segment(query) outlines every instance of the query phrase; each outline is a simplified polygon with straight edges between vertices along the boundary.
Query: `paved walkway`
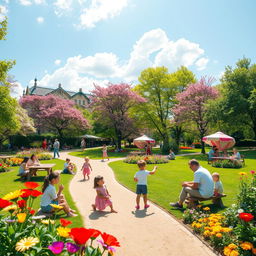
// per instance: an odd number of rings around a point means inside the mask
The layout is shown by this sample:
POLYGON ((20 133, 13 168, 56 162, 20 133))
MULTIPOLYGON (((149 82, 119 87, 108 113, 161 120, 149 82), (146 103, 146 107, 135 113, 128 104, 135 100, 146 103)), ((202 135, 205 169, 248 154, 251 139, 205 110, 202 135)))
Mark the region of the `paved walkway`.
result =
POLYGON ((209 256, 216 255, 198 239, 172 217, 153 204, 147 211, 144 210, 134 211, 135 201, 135 194, 122 186, 115 180, 112 170, 108 165, 108 162, 102 162, 99 160, 90 160, 93 170, 90 181, 83 182, 82 172, 80 170, 84 160, 74 156, 70 156, 66 151, 61 154, 61 159, 65 159, 67 156, 78 166, 78 172, 72 180, 70 184, 70 188, 71 194, 84 220, 86 227, 98 229, 116 236, 120 242, 121 246, 117 251, 115 255, 120 256, 155 256, 159 255, 164 256, 188 256, 192 255, 209 256), (92 211, 91 205, 94 201, 96 193, 93 187, 93 177, 97 175, 103 175, 109 191, 112 196, 114 207, 118 212, 117 214, 108 212, 102 213, 92 211))

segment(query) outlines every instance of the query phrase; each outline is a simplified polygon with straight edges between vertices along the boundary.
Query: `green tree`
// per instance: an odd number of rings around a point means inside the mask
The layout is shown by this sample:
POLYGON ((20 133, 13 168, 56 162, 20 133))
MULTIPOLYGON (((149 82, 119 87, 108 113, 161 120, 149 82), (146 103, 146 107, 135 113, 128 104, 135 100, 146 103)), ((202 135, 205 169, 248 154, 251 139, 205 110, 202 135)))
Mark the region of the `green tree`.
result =
POLYGON ((256 105, 255 101, 256 95, 256 64, 251 64, 250 59, 244 58, 237 62, 234 68, 227 66, 224 74, 221 80, 221 85, 217 87, 220 92, 221 97, 216 101, 211 103, 209 110, 209 117, 211 117, 212 122, 218 125, 223 130, 228 130, 230 134, 230 132, 237 132, 242 129, 244 134, 250 134, 254 133, 254 138, 256 138, 256 105), (252 132, 248 132, 249 129, 252 132))
POLYGON ((163 153, 167 153, 169 150, 171 120, 172 118, 172 108, 176 102, 176 94, 184 90, 189 83, 195 82, 195 77, 193 73, 184 67, 179 68, 175 73, 169 73, 167 67, 157 67, 155 68, 149 68, 142 71, 140 77, 138 78, 139 82, 135 89, 139 94, 147 100, 145 103, 141 103, 133 110, 133 114, 145 125, 155 129, 159 136, 163 140, 163 145, 162 149, 163 153))

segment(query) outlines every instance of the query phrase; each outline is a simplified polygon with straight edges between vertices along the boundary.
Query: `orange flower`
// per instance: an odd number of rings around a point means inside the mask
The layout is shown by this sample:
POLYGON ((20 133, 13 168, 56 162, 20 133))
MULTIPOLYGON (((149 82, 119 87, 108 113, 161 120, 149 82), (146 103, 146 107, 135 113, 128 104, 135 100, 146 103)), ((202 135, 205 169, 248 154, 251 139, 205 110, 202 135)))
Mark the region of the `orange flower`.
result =
POLYGON ((25 182, 24 185, 29 189, 34 189, 40 186, 38 183, 34 182, 25 182))
POLYGON ((72 222, 68 220, 61 218, 60 220, 61 226, 65 227, 71 224, 72 224, 72 222))

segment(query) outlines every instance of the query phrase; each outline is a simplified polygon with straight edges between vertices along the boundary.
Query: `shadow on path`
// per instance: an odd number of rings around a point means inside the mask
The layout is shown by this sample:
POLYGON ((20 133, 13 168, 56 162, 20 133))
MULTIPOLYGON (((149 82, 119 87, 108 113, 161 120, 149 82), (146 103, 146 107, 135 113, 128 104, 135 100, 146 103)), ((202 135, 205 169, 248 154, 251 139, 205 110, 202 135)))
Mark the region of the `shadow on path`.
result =
POLYGON ((89 215, 89 219, 94 220, 96 220, 103 217, 106 218, 110 213, 111 215, 111 212, 99 211, 94 211, 89 215))
POLYGON ((144 218, 148 216, 154 215, 155 213, 154 212, 147 214, 147 210, 145 209, 141 210, 132 211, 132 214, 137 218, 144 218))

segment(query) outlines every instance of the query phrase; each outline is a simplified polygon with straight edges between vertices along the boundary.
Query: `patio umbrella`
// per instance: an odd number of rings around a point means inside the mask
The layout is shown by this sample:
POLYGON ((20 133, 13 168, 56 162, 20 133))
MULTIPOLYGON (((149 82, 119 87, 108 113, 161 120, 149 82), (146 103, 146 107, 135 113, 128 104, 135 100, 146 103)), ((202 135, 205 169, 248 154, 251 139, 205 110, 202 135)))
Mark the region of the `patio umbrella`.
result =
POLYGON ((225 134, 221 132, 216 132, 216 133, 203 137, 203 141, 207 144, 211 146, 215 146, 220 150, 222 151, 232 147, 235 145, 235 139, 232 137, 225 134))
POLYGON ((148 145, 148 143, 153 145, 154 143, 155 145, 155 140, 145 135, 142 136, 137 138, 133 140, 134 145, 135 145, 139 148, 141 149, 146 147, 145 146, 147 143, 148 145))

